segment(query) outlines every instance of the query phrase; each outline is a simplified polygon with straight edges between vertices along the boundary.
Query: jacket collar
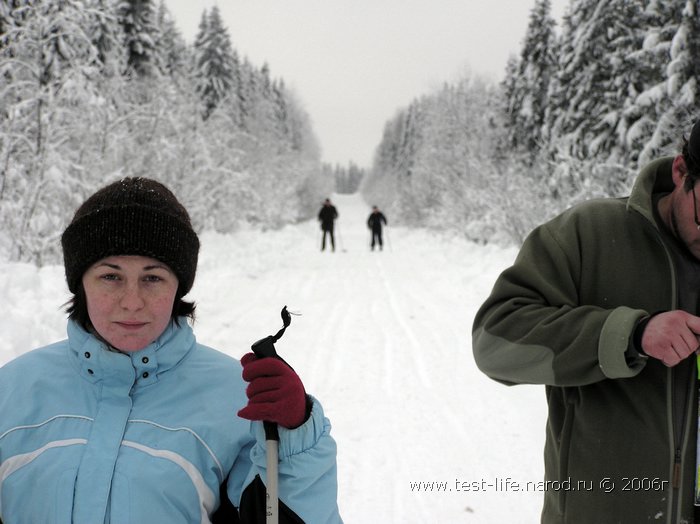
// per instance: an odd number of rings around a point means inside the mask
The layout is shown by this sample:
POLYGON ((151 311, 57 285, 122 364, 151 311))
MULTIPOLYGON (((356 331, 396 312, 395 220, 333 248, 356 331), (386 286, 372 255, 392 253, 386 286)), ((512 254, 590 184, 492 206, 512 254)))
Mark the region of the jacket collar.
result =
POLYGON ((670 156, 660 158, 644 166, 634 183, 632 191, 627 204, 629 209, 633 209, 639 212, 653 224, 655 223, 652 205, 653 194, 671 192, 674 188, 671 171, 674 157, 670 156))
POLYGON ((81 376, 92 383, 103 382, 108 385, 133 385, 137 387, 147 386, 158 381, 158 377, 180 363, 195 345, 195 336, 185 317, 179 319, 179 326, 173 321, 156 341, 139 351, 128 353, 122 353, 107 347, 106 343, 85 330, 75 322, 69 320, 67 329, 69 345, 78 358, 81 376))

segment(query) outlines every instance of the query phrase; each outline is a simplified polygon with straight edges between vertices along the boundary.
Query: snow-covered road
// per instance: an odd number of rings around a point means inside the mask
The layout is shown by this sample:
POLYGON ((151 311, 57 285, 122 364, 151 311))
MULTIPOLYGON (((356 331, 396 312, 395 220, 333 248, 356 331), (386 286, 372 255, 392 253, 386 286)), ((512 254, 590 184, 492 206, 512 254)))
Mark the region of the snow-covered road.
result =
POLYGON ((369 250, 369 232, 365 224, 370 208, 357 195, 337 195, 333 199, 338 209, 336 253, 320 252, 320 232, 315 221, 269 234, 265 243, 268 256, 260 252, 260 236, 237 235, 232 240, 246 242, 238 247, 228 275, 223 274, 230 236, 219 241, 206 236, 204 262, 215 264, 219 271, 201 271, 196 292, 200 304, 198 330, 208 337, 217 332, 217 325, 230 323, 232 330, 211 341, 215 347, 236 348, 236 353, 279 327, 278 311, 285 304, 302 313, 277 346, 293 364, 311 392, 321 398, 334 427, 334 434, 339 443, 340 503, 345 520, 351 523, 522 522, 538 521, 541 493, 500 493, 487 485, 509 477, 522 483, 542 480, 542 444, 544 435, 544 394, 541 388, 507 388, 489 380, 476 369, 471 355, 470 330, 473 313, 488 293, 498 273, 511 261, 516 251, 475 245, 422 231, 388 227, 383 252, 369 250), (418 492, 411 482, 447 482, 446 492, 418 492), (478 482, 486 491, 458 492, 463 482, 478 482), (228 307, 208 297, 229 297, 228 307), (232 345, 226 342, 233 331, 240 340, 232 345), (252 252, 247 256, 237 251, 248 246, 252 252))

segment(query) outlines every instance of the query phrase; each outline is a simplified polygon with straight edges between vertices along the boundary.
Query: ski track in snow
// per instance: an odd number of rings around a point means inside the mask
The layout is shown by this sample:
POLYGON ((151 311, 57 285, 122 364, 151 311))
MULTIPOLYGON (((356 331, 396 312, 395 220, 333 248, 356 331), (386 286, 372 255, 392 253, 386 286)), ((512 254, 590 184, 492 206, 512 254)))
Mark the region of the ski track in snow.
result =
MULTIPOLYGON (((474 365, 470 338, 473 315, 490 290, 497 275, 513 258, 517 250, 475 245, 458 238, 399 227, 386 227, 384 251, 370 252, 366 220, 371 208, 357 195, 333 195, 340 216, 336 228, 336 252, 320 252, 321 233, 316 220, 270 232, 245 230, 229 235, 204 233, 196 283, 189 297, 198 302, 195 330, 199 341, 240 359, 255 341, 281 328, 280 309, 285 305, 299 313, 276 347, 302 378, 308 391, 321 400, 338 443, 339 505, 346 523, 433 523, 537 523, 543 492, 497 491, 497 482, 509 478, 522 486, 542 480, 545 407, 543 387, 530 386, 505 387, 485 377, 474 365), (410 483, 441 482, 444 488, 418 492, 410 483)), ((0 365, 27 350, 65 337, 65 316, 59 307, 67 298, 61 266, 38 269, 26 264, 0 264, 0 292, 12 307, 0 320, 0 330, 7 335, 0 342, 0 365)))

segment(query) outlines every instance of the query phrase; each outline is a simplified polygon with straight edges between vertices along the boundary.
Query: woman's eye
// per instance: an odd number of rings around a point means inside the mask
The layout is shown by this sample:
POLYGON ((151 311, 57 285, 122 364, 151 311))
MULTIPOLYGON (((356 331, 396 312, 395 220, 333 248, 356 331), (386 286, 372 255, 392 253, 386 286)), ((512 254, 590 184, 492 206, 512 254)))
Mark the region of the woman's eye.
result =
POLYGON ((156 275, 148 275, 143 279, 147 282, 158 282, 162 281, 162 278, 156 275))
POLYGON ((115 281, 119 279, 119 277, 115 274, 105 274, 100 276, 100 279, 108 281, 115 281))

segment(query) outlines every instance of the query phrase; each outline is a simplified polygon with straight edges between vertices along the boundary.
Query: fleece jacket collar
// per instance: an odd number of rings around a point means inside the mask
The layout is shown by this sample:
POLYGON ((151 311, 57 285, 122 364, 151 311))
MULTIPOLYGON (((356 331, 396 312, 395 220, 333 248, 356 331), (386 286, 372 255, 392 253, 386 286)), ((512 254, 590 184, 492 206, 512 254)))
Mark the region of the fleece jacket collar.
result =
POLYGON ((672 166, 674 157, 664 157, 656 160, 645 166, 640 173, 635 182, 630 196, 628 200, 628 208, 633 209, 640 213, 653 224, 655 224, 652 205, 653 193, 667 193, 673 191, 674 187, 672 176, 672 166))

